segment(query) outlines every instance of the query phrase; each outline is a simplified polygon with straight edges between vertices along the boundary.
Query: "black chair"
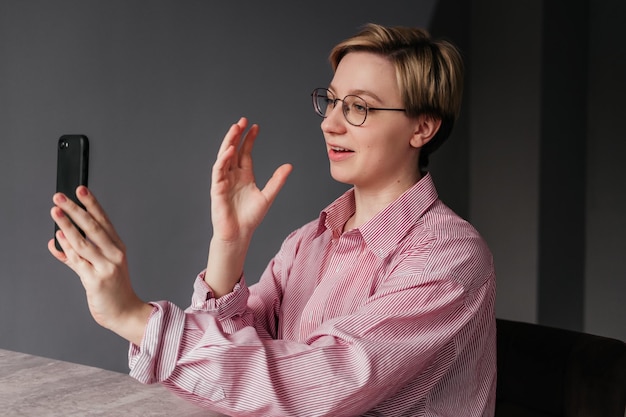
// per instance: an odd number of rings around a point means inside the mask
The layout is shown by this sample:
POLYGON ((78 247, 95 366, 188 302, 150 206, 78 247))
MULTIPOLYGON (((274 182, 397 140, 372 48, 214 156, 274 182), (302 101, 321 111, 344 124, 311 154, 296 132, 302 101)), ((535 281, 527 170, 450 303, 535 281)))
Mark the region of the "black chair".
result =
POLYGON ((626 343, 615 339, 540 325, 501 319, 497 319, 498 380, 495 417, 626 417, 626 343))

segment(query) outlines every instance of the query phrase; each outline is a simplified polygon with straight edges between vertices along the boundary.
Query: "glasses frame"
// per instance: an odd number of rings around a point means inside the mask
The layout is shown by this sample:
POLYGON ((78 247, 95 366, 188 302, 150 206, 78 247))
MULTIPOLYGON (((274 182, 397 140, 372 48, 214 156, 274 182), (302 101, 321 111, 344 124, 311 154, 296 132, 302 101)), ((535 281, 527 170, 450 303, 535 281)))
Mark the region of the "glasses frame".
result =
MULTIPOLYGON (((399 111, 406 112, 406 109, 394 108, 370 107, 365 99, 357 95, 350 94, 345 96, 343 99, 337 98, 332 99, 332 107, 335 108, 338 101, 342 101, 342 112, 346 121, 351 125, 356 126, 362 126, 366 120, 370 110, 391 111, 399 111), (359 124, 352 123, 348 118, 348 107, 344 101, 349 97, 355 97, 361 100, 365 103, 365 115, 362 122, 359 124)), ((325 92, 327 99, 334 95, 331 91, 325 88, 315 88, 311 94, 313 106, 316 113, 323 118, 327 118, 328 116, 322 113, 316 98, 320 96, 319 92, 325 92)))

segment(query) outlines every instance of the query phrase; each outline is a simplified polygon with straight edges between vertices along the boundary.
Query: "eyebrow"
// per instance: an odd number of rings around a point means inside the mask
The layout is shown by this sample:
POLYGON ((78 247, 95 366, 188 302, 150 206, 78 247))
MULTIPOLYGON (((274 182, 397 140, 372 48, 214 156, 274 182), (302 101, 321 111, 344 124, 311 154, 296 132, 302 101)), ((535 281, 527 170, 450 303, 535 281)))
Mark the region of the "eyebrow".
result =
MULTIPOLYGON (((356 95, 358 96, 365 95, 372 98, 380 103, 384 103, 383 102, 377 95, 370 91, 368 90, 358 89, 356 90, 350 90, 347 95, 356 95)), ((328 88, 331 92, 335 91, 334 87, 330 84, 328 88)))

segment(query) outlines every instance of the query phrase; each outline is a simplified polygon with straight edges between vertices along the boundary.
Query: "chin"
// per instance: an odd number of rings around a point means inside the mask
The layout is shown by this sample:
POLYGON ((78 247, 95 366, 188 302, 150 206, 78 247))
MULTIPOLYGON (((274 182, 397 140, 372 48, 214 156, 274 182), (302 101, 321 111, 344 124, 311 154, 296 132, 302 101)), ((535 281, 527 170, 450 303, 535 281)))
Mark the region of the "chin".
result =
POLYGON ((344 173, 338 172, 335 170, 331 169, 330 173, 332 178, 337 182, 349 185, 353 185, 354 183, 354 178, 344 173))

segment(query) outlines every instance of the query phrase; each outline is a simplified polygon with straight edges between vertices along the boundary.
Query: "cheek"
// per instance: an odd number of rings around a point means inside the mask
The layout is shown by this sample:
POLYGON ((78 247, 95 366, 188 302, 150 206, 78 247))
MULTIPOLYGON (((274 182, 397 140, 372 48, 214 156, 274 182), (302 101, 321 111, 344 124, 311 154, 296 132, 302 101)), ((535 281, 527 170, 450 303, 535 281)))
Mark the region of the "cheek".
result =
POLYGON ((358 141, 354 141, 359 144, 360 151, 367 154, 368 163, 380 165, 389 165, 393 166, 402 163, 416 150, 411 144, 411 136, 408 129, 402 125, 394 128, 390 128, 386 130, 379 130, 374 134, 361 136, 358 141))
POLYGON ((405 151, 401 151, 389 144, 377 143, 379 144, 371 144, 363 148, 363 151, 368 155, 364 163, 366 168, 370 171, 382 172, 393 171, 400 164, 400 160, 406 153, 405 151))

